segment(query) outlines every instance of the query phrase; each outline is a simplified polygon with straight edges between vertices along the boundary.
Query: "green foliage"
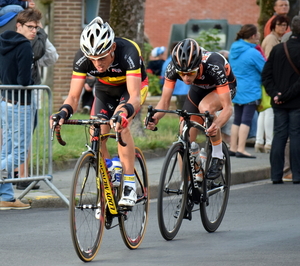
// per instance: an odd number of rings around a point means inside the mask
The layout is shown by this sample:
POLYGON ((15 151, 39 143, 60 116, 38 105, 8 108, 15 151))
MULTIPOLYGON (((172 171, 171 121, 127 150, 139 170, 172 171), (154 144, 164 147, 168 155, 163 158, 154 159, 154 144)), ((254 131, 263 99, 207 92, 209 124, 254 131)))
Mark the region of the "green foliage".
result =
POLYGON ((150 43, 145 42, 144 45, 144 55, 143 57, 145 65, 147 66, 150 55, 153 48, 150 44, 150 43))
POLYGON ((216 29, 211 29, 207 30, 201 30, 198 37, 195 39, 199 44, 200 46, 209 51, 216 51, 221 50, 221 47, 219 46, 221 38, 217 35, 220 33, 220 30, 216 29))
MULTIPOLYGON (((158 76, 148 73, 147 73, 149 81, 149 92, 151 96, 156 96, 161 95, 161 91, 160 80, 158 76)), ((145 42, 144 45, 144 61, 146 68, 148 63, 148 62, 151 52, 153 48, 149 43, 145 42)))
POLYGON ((152 96, 157 96, 161 95, 161 94, 160 78, 159 77, 153 74, 147 73, 149 81, 149 92, 151 95, 152 96))

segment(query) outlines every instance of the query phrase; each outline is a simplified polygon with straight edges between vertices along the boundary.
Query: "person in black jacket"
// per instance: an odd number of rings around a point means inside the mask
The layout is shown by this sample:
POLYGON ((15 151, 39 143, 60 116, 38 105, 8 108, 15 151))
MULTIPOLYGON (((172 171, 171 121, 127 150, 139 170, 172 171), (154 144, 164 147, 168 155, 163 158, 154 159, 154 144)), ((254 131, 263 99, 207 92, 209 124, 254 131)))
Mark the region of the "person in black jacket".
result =
MULTIPOLYGON (((262 72, 262 80, 267 92, 271 97, 271 102, 274 112, 274 134, 270 156, 271 170, 271 179, 274 184, 283 184, 282 180, 284 164, 284 153, 285 147, 288 137, 290 138, 290 162, 293 179, 293 184, 300 184, 300 121, 300 75, 297 74, 290 63, 285 53, 283 43, 280 43, 273 48, 262 72)), ((300 16, 295 16, 292 21, 291 25, 292 31, 292 35, 286 43, 290 56, 296 68, 300 70, 300 16)))
MULTIPOLYGON (((32 125, 32 110, 31 106, 32 102, 31 91, 26 89, 18 90, 7 89, 0 92, 2 97, 1 106, 2 135, 3 141, 1 159, 1 170, 7 170, 9 179, 13 171, 19 164, 24 162, 27 156, 31 135, 31 127, 26 125, 32 125)), ((33 84, 31 69, 33 62, 33 56, 32 47, 30 41, 34 39, 39 28, 38 24, 42 16, 41 12, 35 9, 27 9, 17 14, 16 31, 6 31, 0 35, 0 79, 4 85, 18 85, 27 86, 33 84)), ((0 210, 15 209, 25 209, 30 208, 30 204, 24 204, 19 200, 14 198, 14 193, 12 183, 0 184, 0 210)))

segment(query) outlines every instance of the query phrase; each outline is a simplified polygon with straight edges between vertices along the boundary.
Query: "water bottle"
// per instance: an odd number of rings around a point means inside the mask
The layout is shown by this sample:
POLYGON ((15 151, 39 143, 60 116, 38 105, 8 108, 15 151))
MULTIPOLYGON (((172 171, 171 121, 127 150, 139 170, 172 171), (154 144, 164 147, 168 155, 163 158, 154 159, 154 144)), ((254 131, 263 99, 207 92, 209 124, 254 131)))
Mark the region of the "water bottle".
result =
POLYGON ((108 170, 109 178, 111 179, 112 178, 113 168, 113 164, 111 159, 105 159, 107 168, 108 170))
POLYGON ((113 168, 113 172, 112 179, 113 185, 114 187, 118 187, 120 184, 122 177, 122 165, 120 161, 119 157, 114 157, 112 160, 113 168))
POLYGON ((192 142, 191 145, 191 153, 194 158, 194 169, 196 173, 196 181, 197 181, 201 182, 203 179, 203 173, 201 167, 202 162, 200 156, 200 149, 198 144, 194 142, 192 142))
POLYGON ((202 165, 202 169, 205 170, 206 165, 207 155, 206 150, 205 152, 204 148, 201 148, 200 153, 200 157, 202 165))

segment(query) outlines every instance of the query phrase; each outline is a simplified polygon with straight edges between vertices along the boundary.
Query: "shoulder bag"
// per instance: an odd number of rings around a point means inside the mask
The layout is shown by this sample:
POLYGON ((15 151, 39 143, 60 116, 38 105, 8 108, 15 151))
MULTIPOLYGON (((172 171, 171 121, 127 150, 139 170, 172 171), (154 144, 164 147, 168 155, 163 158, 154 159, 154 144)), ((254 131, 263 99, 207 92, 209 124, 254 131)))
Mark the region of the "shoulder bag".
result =
POLYGON ((283 44, 285 52, 285 53, 290 64, 293 68, 295 72, 299 75, 300 75, 300 73, 298 69, 296 68, 291 59, 288 51, 286 42, 283 43, 283 44))

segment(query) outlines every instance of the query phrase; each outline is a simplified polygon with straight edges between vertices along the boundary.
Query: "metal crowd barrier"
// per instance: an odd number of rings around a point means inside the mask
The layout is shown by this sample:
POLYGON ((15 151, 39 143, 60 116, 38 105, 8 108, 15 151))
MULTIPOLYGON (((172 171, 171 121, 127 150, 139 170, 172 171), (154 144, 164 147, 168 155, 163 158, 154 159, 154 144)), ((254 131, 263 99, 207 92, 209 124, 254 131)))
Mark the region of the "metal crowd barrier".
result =
POLYGON ((51 131, 49 125, 49 118, 52 113, 52 94, 50 88, 44 85, 38 85, 30 86, 0 85, 1 108, 0 109, 1 141, 1 164, 4 169, 0 169, 0 183, 22 182, 31 181, 31 183, 21 194, 18 198, 22 199, 39 181, 43 181, 69 206, 69 201, 51 182, 53 178, 52 173, 52 156, 51 131), (27 170, 24 178, 14 178, 14 171, 19 169, 24 162, 27 170), (15 113, 19 114, 20 112, 29 113, 29 118, 22 122, 20 115, 16 115, 12 111, 14 107, 15 113), (29 139, 29 141, 22 141, 23 137, 29 139), (9 167, 9 161, 15 162, 9 167), (5 172, 8 168, 12 168, 9 172, 5 172), (11 178, 7 178, 10 174, 11 178), (6 140, 4 144, 3 139, 6 140))

